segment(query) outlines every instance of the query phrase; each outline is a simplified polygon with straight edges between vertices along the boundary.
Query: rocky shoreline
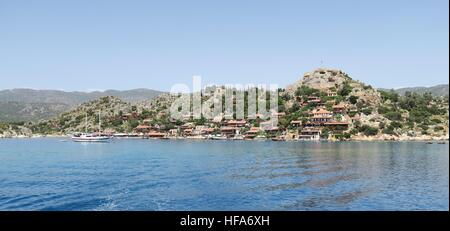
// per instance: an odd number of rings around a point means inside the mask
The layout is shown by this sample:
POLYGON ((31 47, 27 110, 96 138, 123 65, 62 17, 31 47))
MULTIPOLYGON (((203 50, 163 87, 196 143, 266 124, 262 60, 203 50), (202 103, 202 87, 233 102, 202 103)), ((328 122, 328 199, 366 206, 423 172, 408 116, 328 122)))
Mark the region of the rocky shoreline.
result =
MULTIPOLYGON (((401 136, 387 135, 383 134, 378 136, 355 136, 349 139, 340 140, 334 139, 322 139, 322 141, 344 141, 342 142, 351 141, 396 141, 400 142, 405 141, 420 141, 424 142, 429 141, 449 141, 449 133, 445 136, 434 136, 424 135, 412 137, 405 135, 401 136)), ((6 136, 0 133, 0 139, 17 139, 48 138, 68 138, 68 135, 56 134, 48 134, 18 135, 6 136)), ((317 140, 312 140, 290 139, 286 139, 284 140, 276 140, 279 141, 319 141, 317 140)), ((179 137, 168 137, 167 139, 179 139, 179 137)), ((185 139, 194 139, 192 138, 182 138, 185 139)), ((266 140, 271 140, 270 138, 266 140)), ((141 138, 143 137, 138 137, 141 138)), ((233 139, 228 139, 231 140, 233 139)), ((244 140, 247 141, 249 140, 244 140)))

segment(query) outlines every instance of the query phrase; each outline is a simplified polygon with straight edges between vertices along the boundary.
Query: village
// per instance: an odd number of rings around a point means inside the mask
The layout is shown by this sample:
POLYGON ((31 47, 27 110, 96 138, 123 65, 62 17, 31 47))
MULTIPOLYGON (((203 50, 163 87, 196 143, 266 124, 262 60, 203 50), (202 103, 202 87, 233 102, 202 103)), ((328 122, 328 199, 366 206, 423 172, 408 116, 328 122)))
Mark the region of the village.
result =
MULTIPOLYGON (((336 104, 330 107, 335 102, 323 102, 319 96, 310 96, 305 100, 301 97, 297 97, 297 102, 300 107, 311 108, 308 112, 308 118, 299 118, 291 120, 287 127, 280 127, 269 120, 263 120, 263 115, 257 114, 250 116, 245 120, 228 119, 222 114, 200 124, 192 120, 192 113, 184 116, 181 125, 179 121, 171 121, 174 127, 169 129, 165 126, 158 124, 153 124, 151 119, 144 119, 141 124, 134 128, 132 133, 115 133, 111 130, 107 131, 111 135, 117 137, 139 137, 155 139, 201 139, 224 140, 271 140, 275 141, 302 140, 315 140, 326 139, 330 136, 342 135, 349 130, 351 124, 359 118, 357 114, 351 118, 346 111, 350 110, 357 110, 344 103, 336 104)), ((269 116, 272 118, 276 117, 277 121, 286 117, 286 112, 274 112, 269 116)), ((122 115, 122 120, 128 120, 140 116, 136 113, 131 113, 122 115)), ((336 91, 328 91, 327 94, 330 97, 336 96, 336 91)))

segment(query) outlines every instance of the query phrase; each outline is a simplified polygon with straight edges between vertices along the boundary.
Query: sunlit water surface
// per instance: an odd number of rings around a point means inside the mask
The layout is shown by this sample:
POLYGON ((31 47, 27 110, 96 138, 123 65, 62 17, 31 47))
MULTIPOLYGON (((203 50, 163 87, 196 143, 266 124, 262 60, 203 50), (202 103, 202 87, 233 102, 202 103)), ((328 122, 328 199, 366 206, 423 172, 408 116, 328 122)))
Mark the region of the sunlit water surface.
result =
POLYGON ((423 142, 283 142, 233 141, 134 140, 116 139, 109 144, 63 142, 59 139, 44 138, 40 139, 0 139, 0 210, 449 210, 449 144, 427 144, 423 142))

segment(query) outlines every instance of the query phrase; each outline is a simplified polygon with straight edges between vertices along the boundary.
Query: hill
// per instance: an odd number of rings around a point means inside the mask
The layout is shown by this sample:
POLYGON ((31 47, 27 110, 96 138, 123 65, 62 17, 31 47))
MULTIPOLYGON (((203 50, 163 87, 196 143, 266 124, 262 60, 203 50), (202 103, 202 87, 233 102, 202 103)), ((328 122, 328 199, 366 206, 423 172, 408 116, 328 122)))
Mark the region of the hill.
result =
MULTIPOLYGON (((428 87, 412 87, 393 89, 396 93, 397 93, 401 95, 405 95, 406 92, 417 93, 419 94, 430 93, 434 96, 449 96, 449 85, 447 84, 441 84, 436 86, 428 87)), ((379 89, 384 91, 388 91, 388 89, 379 89)))
MULTIPOLYGON (((430 93, 423 93, 419 91, 409 94, 401 95, 396 92, 379 90, 375 89, 371 86, 353 79, 347 74, 340 70, 321 68, 305 74, 297 83, 287 87, 284 98, 288 98, 285 103, 287 110, 291 113, 299 113, 299 117, 306 122, 310 122, 315 119, 308 115, 311 110, 308 100, 309 96, 318 98, 318 103, 312 107, 320 106, 330 111, 335 110, 335 105, 345 109, 345 113, 331 113, 330 121, 341 121, 348 124, 348 128, 341 131, 344 137, 351 137, 355 139, 368 139, 372 137, 376 139, 408 139, 416 137, 428 138, 448 135, 448 98, 435 97, 430 93), (295 107, 299 101, 304 107, 295 107)), ((318 125, 328 133, 329 128, 318 125)))
POLYGON ((4 90, 0 91, 0 122, 35 121, 52 118, 83 103, 107 96, 114 96, 126 102, 132 103, 152 99, 163 92, 147 89, 136 89, 123 91, 113 90, 86 92, 69 92, 53 90, 14 89, 10 90, 4 90))

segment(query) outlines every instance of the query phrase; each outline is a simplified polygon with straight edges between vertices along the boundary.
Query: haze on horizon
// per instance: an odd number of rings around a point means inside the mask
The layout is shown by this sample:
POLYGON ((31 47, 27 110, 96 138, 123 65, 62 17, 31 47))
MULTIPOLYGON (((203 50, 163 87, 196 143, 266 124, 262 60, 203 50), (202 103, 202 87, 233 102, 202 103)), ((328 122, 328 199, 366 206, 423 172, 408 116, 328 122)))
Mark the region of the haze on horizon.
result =
POLYGON ((286 1, 281 2, 259 1, 232 1, 222 2, 200 1, 167 1, 157 3, 146 1, 35 1, 12 1, 0 0, 0 90, 15 88, 51 89, 70 91, 85 91, 113 89, 122 90, 141 88, 168 91, 173 84, 180 83, 191 84, 193 75, 201 75, 204 83, 228 84, 243 83, 275 83, 283 87, 296 81, 306 72, 321 66, 341 69, 354 78, 379 88, 394 88, 448 84, 449 68, 449 2, 445 0, 386 1, 322 0, 312 2, 286 1))

